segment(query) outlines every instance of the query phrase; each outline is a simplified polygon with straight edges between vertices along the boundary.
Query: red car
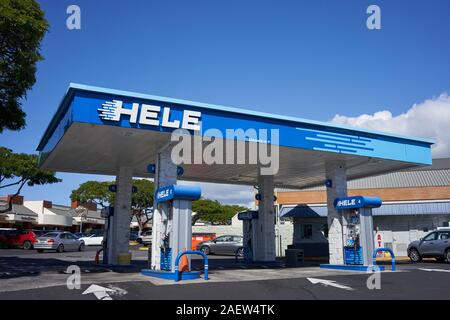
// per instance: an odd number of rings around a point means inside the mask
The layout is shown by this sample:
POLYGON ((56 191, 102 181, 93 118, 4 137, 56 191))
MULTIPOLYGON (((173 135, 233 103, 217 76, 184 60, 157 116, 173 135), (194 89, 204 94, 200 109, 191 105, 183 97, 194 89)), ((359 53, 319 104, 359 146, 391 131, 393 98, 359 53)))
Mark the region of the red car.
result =
POLYGON ((29 250, 33 248, 33 244, 37 242, 36 236, 34 232, 29 230, 14 230, 4 235, 4 243, 9 247, 21 247, 26 250, 29 250))

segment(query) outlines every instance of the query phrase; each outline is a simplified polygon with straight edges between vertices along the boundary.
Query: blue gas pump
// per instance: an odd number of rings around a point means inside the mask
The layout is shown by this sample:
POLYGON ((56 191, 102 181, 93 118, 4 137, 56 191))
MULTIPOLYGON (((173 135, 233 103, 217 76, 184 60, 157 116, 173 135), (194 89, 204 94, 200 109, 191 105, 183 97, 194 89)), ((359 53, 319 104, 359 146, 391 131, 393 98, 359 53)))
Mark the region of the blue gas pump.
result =
POLYGON ((254 249, 253 251, 254 241, 254 232, 253 223, 255 219, 258 219, 258 211, 254 210, 246 211, 238 213, 238 219, 243 221, 243 247, 244 261, 249 262, 253 261, 253 255, 254 249))
MULTIPOLYGON (((192 201, 199 199, 201 196, 201 189, 195 186, 169 185, 158 188, 155 194, 155 200, 159 211, 162 217, 162 230, 157 231, 157 242, 160 248, 160 270, 155 270, 145 269, 140 272, 145 275, 168 279, 194 279, 199 277, 201 273, 190 271, 190 260, 188 260, 188 267, 189 271, 180 273, 179 270, 175 270, 178 266, 180 257, 189 254, 201 254, 201 253, 190 251, 192 242, 192 201)), ((207 260, 205 260, 205 268, 207 268, 207 260)))
POLYGON ((358 196, 353 197, 337 198, 334 202, 334 207, 338 210, 342 210, 342 214, 344 223, 344 260, 346 265, 361 265, 368 266, 372 264, 372 254, 374 250, 374 241, 372 208, 380 207, 382 203, 380 197, 358 196))

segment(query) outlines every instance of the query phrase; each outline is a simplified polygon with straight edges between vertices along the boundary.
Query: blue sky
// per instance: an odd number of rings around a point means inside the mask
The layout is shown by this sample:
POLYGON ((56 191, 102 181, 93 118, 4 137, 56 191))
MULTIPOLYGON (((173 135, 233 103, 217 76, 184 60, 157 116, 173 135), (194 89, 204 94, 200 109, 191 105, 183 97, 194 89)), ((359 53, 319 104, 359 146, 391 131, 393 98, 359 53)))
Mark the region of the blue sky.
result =
MULTIPOLYGON (((46 59, 38 64, 37 81, 22 105, 27 114, 27 128, 19 132, 5 132, 0 135, 0 144, 19 152, 35 152, 38 142, 55 111, 70 82, 74 82, 256 110, 319 120, 330 121, 337 114, 353 117, 388 109, 394 116, 407 112, 412 106, 450 91, 450 18, 450 4, 449 0, 421 1, 378 0, 300 1, 247 1, 227 0, 159 1, 139 0, 119 1, 93 0, 86 1, 40 0, 51 27, 42 44, 42 54, 46 59), (382 29, 371 31, 366 28, 366 9, 372 3, 381 7, 382 29), (81 30, 67 30, 66 25, 66 9, 72 3, 81 7, 81 30)), ((59 174, 65 181, 55 186, 27 188, 23 193, 28 199, 47 199, 63 204, 68 202, 70 191, 83 181, 98 177, 70 174, 59 174)))

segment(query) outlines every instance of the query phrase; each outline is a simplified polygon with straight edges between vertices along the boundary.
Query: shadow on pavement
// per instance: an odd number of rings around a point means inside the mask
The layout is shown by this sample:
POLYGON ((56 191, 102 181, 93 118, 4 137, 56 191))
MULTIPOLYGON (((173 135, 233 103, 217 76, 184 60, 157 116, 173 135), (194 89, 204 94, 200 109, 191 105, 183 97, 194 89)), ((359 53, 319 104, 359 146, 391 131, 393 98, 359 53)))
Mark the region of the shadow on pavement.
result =
MULTIPOLYGON (((97 264, 93 261, 79 260, 72 256, 70 260, 64 260, 64 257, 57 257, 55 253, 55 257, 43 257, 35 258, 27 256, 0 257, 0 280, 21 277, 39 276, 42 272, 67 273, 67 268, 72 265, 76 265, 81 268, 81 273, 97 273, 106 272, 129 273, 140 273, 140 270, 148 268, 148 262, 145 260, 132 260, 131 266, 114 266, 97 264)), ((237 261, 233 258, 227 257, 215 257, 209 259, 209 271, 220 270, 247 269, 282 269, 287 268, 285 264, 284 259, 280 258, 276 262, 258 263, 246 263, 241 260, 237 261)), ((203 260, 199 258, 192 258, 191 269, 198 271, 203 270, 203 260)), ((310 267, 316 267, 320 265, 321 261, 305 261, 305 263, 295 268, 310 267)))

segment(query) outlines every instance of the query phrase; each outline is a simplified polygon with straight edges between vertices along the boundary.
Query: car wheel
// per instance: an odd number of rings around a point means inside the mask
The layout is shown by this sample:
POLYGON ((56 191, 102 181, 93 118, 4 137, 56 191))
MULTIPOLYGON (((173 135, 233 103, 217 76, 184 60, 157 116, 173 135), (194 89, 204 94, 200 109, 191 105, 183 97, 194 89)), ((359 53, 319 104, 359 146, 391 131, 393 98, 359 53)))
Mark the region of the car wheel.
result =
POLYGON ((243 248, 239 248, 236 252, 236 255, 239 257, 243 257, 244 255, 244 250, 243 248))
POLYGON ((42 249, 37 249, 38 254, 39 253, 43 253, 45 251, 42 249))
POLYGON ((447 261, 447 263, 450 263, 450 249, 447 249, 445 253, 445 258, 447 261))
POLYGON ((421 258, 419 251, 418 253, 418 250, 413 248, 414 249, 411 249, 409 253, 409 258, 410 256, 411 261, 416 262, 420 262, 422 260, 422 256, 421 258))
POLYGON ((78 251, 84 251, 85 247, 85 244, 83 243, 81 243, 78 249, 78 251))
POLYGON ((32 243, 29 241, 24 241, 23 245, 23 249, 26 250, 30 250, 32 247, 32 243))
POLYGON ((61 253, 64 252, 64 247, 61 243, 57 248, 56 251, 57 253, 61 253))
POLYGON ((210 248, 207 246, 203 246, 200 248, 200 252, 201 250, 204 254, 209 255, 210 253, 210 248))

